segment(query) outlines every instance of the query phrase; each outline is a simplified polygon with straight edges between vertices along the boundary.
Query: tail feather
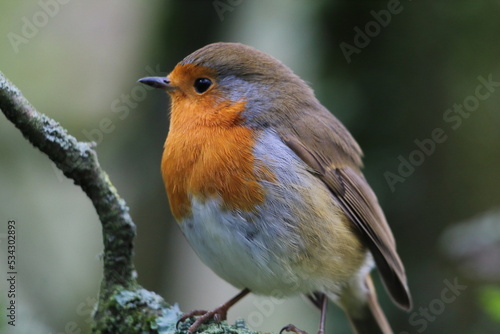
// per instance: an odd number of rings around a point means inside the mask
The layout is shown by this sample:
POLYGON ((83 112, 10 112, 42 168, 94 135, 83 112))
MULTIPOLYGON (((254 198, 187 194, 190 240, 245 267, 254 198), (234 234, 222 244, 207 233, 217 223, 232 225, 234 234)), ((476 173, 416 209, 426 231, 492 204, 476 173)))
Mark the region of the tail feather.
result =
POLYGON ((355 311, 357 312, 351 312, 347 309, 345 309, 347 315, 355 333, 362 334, 394 334, 378 302, 374 286, 370 275, 367 275, 365 281, 367 291, 366 298, 366 302, 355 311))

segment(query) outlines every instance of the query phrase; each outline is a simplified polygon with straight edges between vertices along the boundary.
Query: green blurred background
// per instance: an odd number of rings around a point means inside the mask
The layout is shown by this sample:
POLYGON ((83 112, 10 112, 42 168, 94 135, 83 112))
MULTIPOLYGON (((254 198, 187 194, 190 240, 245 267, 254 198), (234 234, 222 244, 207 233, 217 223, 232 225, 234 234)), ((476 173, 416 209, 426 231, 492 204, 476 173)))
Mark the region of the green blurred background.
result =
MULTIPOLYGON (((36 108, 59 122, 80 141, 96 140, 99 160, 130 209, 138 231, 135 260, 140 283, 186 311, 195 308, 211 308, 227 300, 237 291, 214 275, 197 258, 179 232, 171 217, 159 170, 161 151, 168 130, 167 97, 163 92, 148 90, 136 83, 137 78, 150 75, 166 75, 184 56, 213 41, 235 41, 249 44, 280 59, 313 86, 319 99, 348 127, 365 151, 365 175, 378 195, 397 240, 399 252, 405 264, 415 307, 409 315, 395 308, 379 284, 379 296, 395 333, 497 333, 500 326, 500 181, 498 174, 500 158, 500 1, 307 1, 150 1, 44 0, 0 2, 0 70, 19 88, 36 108), (435 131, 442 132, 439 143, 429 141, 435 131), (415 141, 427 143, 424 154, 415 141), (452 110, 464 104, 462 115, 452 110), (485 88, 484 80, 493 82, 485 88)), ((95 211, 82 191, 65 178, 45 156, 32 147, 2 114, 0 118, 0 266, 5 274, 6 249, 5 234, 8 219, 17 221, 18 252, 17 327, 8 326, 3 311, 0 320, 0 333, 88 333, 89 317, 101 278, 101 230, 95 211)), ((243 317, 254 330, 275 332, 290 322, 314 334, 320 314, 300 296, 272 305, 264 296, 244 298, 229 314, 230 321, 243 317)), ((350 333, 339 308, 330 307, 327 333, 350 333)), ((0 280, 0 309, 6 309, 6 280, 0 280)))

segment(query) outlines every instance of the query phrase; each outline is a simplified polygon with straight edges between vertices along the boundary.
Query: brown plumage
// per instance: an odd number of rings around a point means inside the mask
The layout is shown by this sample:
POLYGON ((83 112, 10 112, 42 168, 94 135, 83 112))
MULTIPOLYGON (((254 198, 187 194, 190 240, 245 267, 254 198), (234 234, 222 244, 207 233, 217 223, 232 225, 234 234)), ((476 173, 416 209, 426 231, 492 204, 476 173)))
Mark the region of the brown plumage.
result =
MULTIPOLYGON (((396 251, 395 241, 375 195, 362 174, 362 151, 347 129, 317 100, 311 88, 287 67, 272 57, 245 45, 234 43, 214 43, 194 52, 179 63, 167 78, 143 78, 141 82, 167 91, 172 99, 171 124, 162 161, 162 171, 172 211, 186 237, 203 261, 224 279, 243 290, 238 296, 211 312, 194 311, 184 316, 181 322, 191 316, 200 316, 188 331, 192 332, 209 319, 225 319, 228 308, 250 291, 259 294, 273 294, 277 289, 282 295, 305 294, 322 310, 320 334, 323 330, 327 295, 344 310, 355 330, 360 334, 393 333, 378 303, 370 275, 374 260, 389 294, 398 306, 409 311, 411 299, 403 266, 396 251)), ((301 333, 294 325, 284 328, 301 333)))

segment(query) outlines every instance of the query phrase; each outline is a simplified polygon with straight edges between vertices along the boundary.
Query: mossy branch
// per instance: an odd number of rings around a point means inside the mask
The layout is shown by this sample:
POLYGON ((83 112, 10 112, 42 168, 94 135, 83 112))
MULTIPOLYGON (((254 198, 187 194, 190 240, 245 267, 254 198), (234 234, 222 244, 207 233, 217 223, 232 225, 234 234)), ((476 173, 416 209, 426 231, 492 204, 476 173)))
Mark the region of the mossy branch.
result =
POLYGON ((135 226, 128 212, 128 208, 109 180, 108 176, 100 167, 93 143, 79 142, 55 121, 40 113, 27 101, 18 89, 3 76, 0 71, 0 108, 8 119, 19 129, 27 140, 49 157, 64 174, 82 188, 92 202, 102 223, 104 250, 104 282, 109 285, 121 285, 126 287, 135 282, 132 258, 133 250, 133 240, 135 236, 135 226))
MULTIPOLYGON (((144 289, 138 285, 132 259, 133 255, 133 244, 136 228, 128 212, 129 210, 125 202, 118 194, 105 171, 100 167, 94 147, 95 143, 79 142, 55 121, 37 111, 11 82, 10 83, 0 71, 0 108, 5 115, 21 132, 28 141, 48 156, 64 174, 82 188, 94 205, 101 222, 104 247, 103 264, 103 277, 99 294, 99 301, 95 311, 92 329, 93 333, 174 333, 177 320, 181 313, 176 306, 170 306, 158 295, 144 289)), ((215 324, 208 325, 206 330, 213 333, 218 332, 249 333, 241 323, 235 326, 229 326, 225 324, 221 327, 215 324)), ((184 332, 189 324, 184 324, 178 333, 184 332)))

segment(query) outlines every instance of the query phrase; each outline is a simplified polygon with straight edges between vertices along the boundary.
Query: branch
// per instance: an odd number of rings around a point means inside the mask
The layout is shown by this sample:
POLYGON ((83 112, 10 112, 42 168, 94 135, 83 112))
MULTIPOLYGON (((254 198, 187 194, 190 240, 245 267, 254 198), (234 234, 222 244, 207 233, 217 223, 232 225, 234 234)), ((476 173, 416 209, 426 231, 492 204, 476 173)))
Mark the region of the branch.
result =
POLYGON ((79 142, 55 121, 36 111, 16 87, 5 78, 0 71, 0 108, 8 119, 19 129, 27 140, 50 158, 64 174, 82 188, 92 202, 102 223, 104 248, 104 281, 108 285, 121 285, 127 287, 135 283, 132 258, 133 250, 133 240, 135 236, 135 226, 128 212, 128 208, 124 200, 120 198, 105 172, 101 169, 92 143, 79 142))
MULTIPOLYGON (((97 333, 185 333, 192 322, 188 321, 176 328, 177 321, 182 314, 176 305, 170 306, 158 295, 143 288, 136 281, 137 275, 132 261, 135 226, 128 212, 128 207, 111 183, 107 174, 100 167, 94 147, 95 143, 79 142, 55 121, 40 113, 28 102, 17 88, 0 73, 0 108, 5 115, 21 132, 28 141, 49 157, 64 174, 82 188, 92 202, 101 220, 104 246, 103 267, 104 276, 100 287, 99 298, 93 317, 92 332, 97 333)), ((219 324, 210 324, 205 327, 207 332, 215 333, 219 332, 228 333, 252 334, 241 320, 231 327, 225 323, 219 324)))

